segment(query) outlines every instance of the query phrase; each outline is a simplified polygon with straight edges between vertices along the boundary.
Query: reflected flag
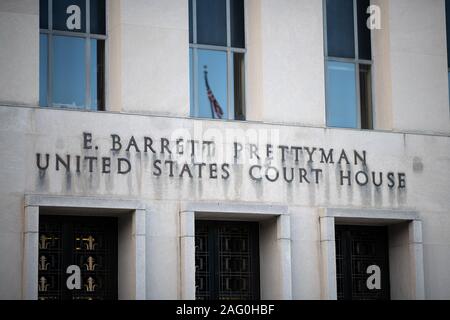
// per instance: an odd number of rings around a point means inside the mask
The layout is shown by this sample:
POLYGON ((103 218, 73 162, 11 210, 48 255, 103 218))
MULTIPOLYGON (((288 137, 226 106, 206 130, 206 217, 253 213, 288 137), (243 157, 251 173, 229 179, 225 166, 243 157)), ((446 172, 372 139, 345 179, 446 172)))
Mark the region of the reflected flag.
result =
POLYGON ((204 75, 205 83, 207 91, 207 94, 210 104, 212 116, 213 119, 222 119, 222 118, 224 114, 222 109, 219 103, 215 97, 210 87, 208 79, 208 74, 207 67, 205 64, 204 69, 204 75))

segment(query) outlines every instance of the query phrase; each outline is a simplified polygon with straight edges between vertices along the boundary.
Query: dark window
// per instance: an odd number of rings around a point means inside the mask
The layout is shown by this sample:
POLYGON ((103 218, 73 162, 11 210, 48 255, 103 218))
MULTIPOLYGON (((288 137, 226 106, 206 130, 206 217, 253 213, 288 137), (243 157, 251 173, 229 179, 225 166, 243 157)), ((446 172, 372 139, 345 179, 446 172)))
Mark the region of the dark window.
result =
POLYGON ((327 34, 328 56, 338 57, 355 58, 354 19, 354 11, 353 4, 354 0, 327 0, 326 4, 327 16, 326 20, 327 22, 327 34))
POLYGON ((245 120, 244 100, 245 92, 244 80, 245 74, 245 66, 244 53, 235 52, 233 56, 233 64, 234 70, 233 74, 234 78, 233 80, 234 86, 234 103, 235 103, 234 107, 235 119, 238 120, 245 120))
POLYGON ((48 106, 100 110, 104 110, 105 104, 105 80, 104 73, 106 29, 105 22, 105 0, 40 0, 40 95, 39 102, 42 107, 48 106))
POLYGON ((245 84, 244 80, 245 60, 244 5, 244 0, 189 0, 189 6, 190 74, 191 116, 203 118, 245 120, 245 84))
POLYGON ((232 47, 241 48, 245 48, 245 36, 244 27, 245 29, 244 22, 245 21, 244 14, 244 0, 231 0, 230 2, 231 10, 230 8, 231 28, 231 43, 232 47))
POLYGON ((446 0, 445 3, 446 19, 447 47, 448 69, 448 82, 449 92, 450 90, 450 0, 446 0))
POLYGON ((370 16, 368 9, 370 5, 370 0, 326 0, 326 67, 327 75, 326 79, 327 95, 327 126, 335 127, 373 129, 373 116, 371 70, 372 59, 371 44, 371 31, 367 26, 367 21, 370 16))
POLYGON ((105 0, 95 0, 90 2, 90 33, 93 34, 98 34, 105 35, 106 33, 106 18, 105 14, 106 10, 105 5, 105 0))
POLYGON ((359 88, 360 92, 361 128, 364 129, 369 129, 373 128, 373 121, 372 98, 372 94, 371 90, 372 86, 371 81, 372 81, 371 70, 371 66, 366 64, 360 64, 359 67, 359 78, 360 84, 359 88))
POLYGON ((370 30, 367 26, 367 21, 371 15, 366 11, 370 5, 370 0, 357 0, 357 8, 358 30, 358 41, 359 59, 368 60, 372 60, 371 43, 371 34, 370 30))
POLYGON ((196 0, 197 30, 197 43, 208 45, 227 46, 227 37, 226 0, 196 0))
POLYGON ((390 296, 388 248, 388 236, 387 227, 345 226, 338 225, 335 227, 336 241, 336 263, 337 297, 340 300, 388 300, 390 296))
POLYGON ((39 249, 38 262, 39 270, 37 282, 38 290, 38 299, 43 300, 117 300, 117 218, 101 218, 66 216, 49 216, 41 215, 39 223, 39 249), (79 269, 79 287, 68 287, 67 282, 74 285, 75 281, 67 281, 70 276, 75 274, 74 267, 79 269), (68 275, 68 267, 72 268, 68 275))
POLYGON ((446 14, 446 23, 447 39, 447 43, 448 61, 448 67, 450 70, 450 0, 446 0, 445 3, 446 10, 445 8, 446 14))
POLYGON ((39 7, 40 13, 40 29, 48 29, 48 1, 46 1, 40 0, 40 9, 39 7))
POLYGON ((189 0, 189 43, 193 43, 193 32, 194 34, 193 27, 193 7, 192 9, 193 4, 193 0, 189 0))
POLYGON ((259 290, 259 225, 255 223, 231 222, 205 221, 196 221, 195 230, 196 300, 256 300, 260 299, 259 290))
POLYGON ((87 13, 85 0, 52 0, 52 10, 53 30, 66 31, 82 32, 86 32, 86 17, 87 13), (80 22, 79 26, 76 24, 78 15, 80 18, 80 22))

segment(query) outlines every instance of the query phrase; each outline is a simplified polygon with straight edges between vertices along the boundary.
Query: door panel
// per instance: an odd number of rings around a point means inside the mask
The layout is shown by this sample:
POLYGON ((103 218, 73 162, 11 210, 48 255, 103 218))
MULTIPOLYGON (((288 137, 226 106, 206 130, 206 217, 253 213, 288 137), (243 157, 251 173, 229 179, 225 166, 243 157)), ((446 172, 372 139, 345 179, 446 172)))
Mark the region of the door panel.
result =
POLYGON ((117 218, 109 218, 80 217, 64 216, 49 216, 41 215, 39 226, 39 260, 38 297, 42 300, 76 300, 80 299, 93 300, 112 300, 117 299, 117 218))
POLYGON ((195 240, 196 244, 196 298, 200 300, 255 300, 259 299, 259 257, 258 253, 259 249, 259 225, 255 223, 203 221, 196 221, 196 236, 195 240))
POLYGON ((345 300, 388 300, 390 297, 389 276, 388 245, 387 227, 345 226, 337 225, 335 229, 336 237, 336 257, 337 291, 338 299, 345 300))

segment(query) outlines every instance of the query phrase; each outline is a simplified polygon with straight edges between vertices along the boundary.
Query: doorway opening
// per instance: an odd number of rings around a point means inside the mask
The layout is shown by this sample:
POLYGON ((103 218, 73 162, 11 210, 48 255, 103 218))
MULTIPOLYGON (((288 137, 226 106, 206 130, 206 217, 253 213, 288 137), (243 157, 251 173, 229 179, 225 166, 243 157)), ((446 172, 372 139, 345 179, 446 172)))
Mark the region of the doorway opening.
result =
POLYGON ((201 300, 260 300, 259 250, 259 224, 255 222, 205 221, 196 219, 195 226, 195 267, 196 299, 201 300))

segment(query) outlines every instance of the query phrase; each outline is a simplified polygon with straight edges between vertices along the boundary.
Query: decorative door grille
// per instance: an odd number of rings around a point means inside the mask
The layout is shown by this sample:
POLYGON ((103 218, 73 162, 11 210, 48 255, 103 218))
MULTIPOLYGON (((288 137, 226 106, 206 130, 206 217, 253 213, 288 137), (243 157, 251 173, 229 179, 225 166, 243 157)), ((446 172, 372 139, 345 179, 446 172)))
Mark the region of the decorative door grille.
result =
POLYGON ((42 300, 117 300, 117 218, 104 218, 61 216, 49 216, 41 215, 39 226, 39 255, 38 298, 42 300), (67 272, 69 266, 78 266, 80 271, 80 289, 69 289, 66 282, 74 271, 67 272))
POLYGON ((337 225, 335 229, 336 237, 336 263, 337 285, 337 295, 339 300, 387 300, 390 298, 389 275, 388 248, 388 242, 387 227, 345 226, 337 225), (381 284, 380 289, 376 288, 369 288, 367 282, 372 273, 368 268, 371 266, 377 266, 381 272, 381 284))
POLYGON ((210 221, 197 221, 195 226, 196 232, 195 240, 196 248, 196 298, 199 300, 257 300, 260 298, 259 289, 259 223, 224 222, 210 221))

